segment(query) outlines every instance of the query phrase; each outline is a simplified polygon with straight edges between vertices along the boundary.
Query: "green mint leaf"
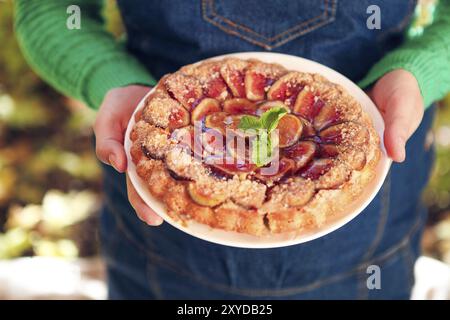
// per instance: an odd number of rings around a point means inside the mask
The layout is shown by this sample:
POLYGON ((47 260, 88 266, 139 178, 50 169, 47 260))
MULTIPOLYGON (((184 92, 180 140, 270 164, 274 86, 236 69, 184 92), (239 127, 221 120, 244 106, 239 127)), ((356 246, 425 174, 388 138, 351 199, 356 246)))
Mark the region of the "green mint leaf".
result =
POLYGON ((271 162, 272 156, 272 145, 269 133, 264 129, 260 129, 257 135, 252 142, 252 150, 251 154, 252 158, 252 162, 256 164, 257 167, 261 167, 271 162))
POLYGON ((270 133, 276 128, 280 120, 283 116, 287 114, 287 110, 285 108, 281 107, 275 107, 263 113, 260 120, 263 128, 264 128, 270 133))
POLYGON ((242 117, 239 123, 238 128, 243 130, 247 130, 252 129, 256 130, 261 128, 261 123, 260 118, 253 116, 249 116, 247 115, 242 117))
POLYGON ((262 114, 260 118, 253 116, 246 115, 241 118, 238 128, 245 131, 248 130, 252 130, 256 131, 256 136, 254 136, 252 143, 251 160, 259 167, 265 166, 272 161, 273 145, 271 139, 271 134, 273 130, 275 130, 281 118, 288 113, 284 107, 276 107, 268 110, 262 114))

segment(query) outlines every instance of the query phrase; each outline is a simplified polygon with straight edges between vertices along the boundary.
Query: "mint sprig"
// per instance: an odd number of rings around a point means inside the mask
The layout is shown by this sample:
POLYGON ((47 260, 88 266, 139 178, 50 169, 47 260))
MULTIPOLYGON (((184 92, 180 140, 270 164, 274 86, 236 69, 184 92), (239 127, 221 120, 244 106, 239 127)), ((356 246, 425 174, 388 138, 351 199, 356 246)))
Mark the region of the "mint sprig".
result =
POLYGON ((252 130, 257 133, 252 142, 252 148, 251 159, 259 168, 271 162, 272 155, 273 153, 273 145, 271 139, 271 134, 276 128, 281 118, 288 113, 284 107, 276 107, 270 109, 262 114, 260 118, 253 116, 245 116, 241 118, 238 128, 245 131, 252 130))

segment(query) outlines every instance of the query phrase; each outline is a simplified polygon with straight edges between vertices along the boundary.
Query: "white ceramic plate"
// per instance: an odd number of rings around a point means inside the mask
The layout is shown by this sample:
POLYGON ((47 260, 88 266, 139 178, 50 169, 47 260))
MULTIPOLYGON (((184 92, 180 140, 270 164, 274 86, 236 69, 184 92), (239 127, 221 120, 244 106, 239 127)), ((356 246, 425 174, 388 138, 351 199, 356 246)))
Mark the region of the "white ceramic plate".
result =
MULTIPOLYGON (((391 160, 387 157, 383 142, 381 142, 382 155, 376 170, 376 176, 356 201, 348 204, 347 213, 311 232, 298 235, 286 234, 281 234, 259 237, 217 229, 192 221, 188 221, 187 225, 181 224, 167 215, 164 204, 151 195, 141 178, 137 175, 135 165, 131 159, 130 152, 131 142, 129 135, 135 123, 134 114, 128 125, 125 137, 125 148, 128 160, 128 166, 127 171, 131 181, 144 201, 168 223, 182 231, 204 240, 224 245, 247 248, 271 248, 280 247, 303 243, 323 236, 341 227, 356 217, 373 199, 381 187, 389 170, 391 160)), ((244 59, 254 58, 269 63, 277 63, 283 65, 286 69, 321 74, 331 81, 341 85, 361 104, 363 109, 371 116, 374 126, 380 137, 383 137, 384 127, 383 119, 371 99, 353 82, 339 73, 321 64, 299 57, 276 53, 254 52, 247 52, 213 57, 214 60, 232 56, 244 59)), ((153 90, 140 102, 135 112, 143 108, 145 99, 153 90)))

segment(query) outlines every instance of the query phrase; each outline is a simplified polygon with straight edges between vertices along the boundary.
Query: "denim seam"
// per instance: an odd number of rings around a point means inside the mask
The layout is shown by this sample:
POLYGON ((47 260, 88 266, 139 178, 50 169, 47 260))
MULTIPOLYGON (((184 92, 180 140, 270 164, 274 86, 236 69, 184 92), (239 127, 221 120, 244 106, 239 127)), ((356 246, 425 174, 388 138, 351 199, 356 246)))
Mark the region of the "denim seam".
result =
POLYGON ((164 258, 155 253, 150 251, 139 243, 135 241, 126 228, 120 216, 115 215, 118 227, 132 244, 148 255, 152 262, 166 268, 179 275, 187 277, 207 287, 226 293, 252 297, 276 296, 281 297, 307 292, 349 277, 366 269, 369 264, 381 264, 388 260, 406 245, 409 244, 409 240, 418 228, 419 221, 415 224, 400 242, 365 264, 361 264, 349 271, 340 273, 302 286, 283 289, 252 289, 231 287, 226 285, 211 282, 181 269, 164 258))
POLYGON ((251 43, 265 48, 269 50, 279 46, 297 37, 305 34, 326 24, 330 23, 335 20, 336 9, 338 0, 325 0, 325 8, 323 13, 318 16, 311 18, 296 25, 278 34, 273 37, 267 38, 246 26, 232 21, 231 20, 220 15, 214 10, 214 0, 202 0, 202 16, 204 20, 212 24, 226 33, 232 35, 239 37, 251 43), (265 41, 259 41, 250 37, 240 33, 232 28, 241 30, 260 38, 265 41), (300 29, 304 26, 310 24, 317 19, 319 21, 305 29, 298 31, 294 30, 300 29), (328 17, 329 1, 333 2, 332 3, 330 18, 328 17), (281 38, 285 35, 288 35, 286 38, 271 44, 270 43, 279 38, 281 38), (214 18, 220 20, 215 22, 214 18), (223 24, 226 24, 230 27, 227 27, 223 24), (211 18, 208 11, 210 11, 211 18), (208 10, 207 5, 210 10, 208 10))
POLYGON ((237 23, 225 17, 218 14, 217 13, 214 8, 214 0, 202 0, 204 1, 208 1, 211 9, 211 15, 218 18, 218 19, 223 21, 231 26, 253 34, 258 37, 269 42, 272 42, 286 34, 291 32, 313 21, 323 18, 327 18, 328 12, 327 13, 328 7, 328 0, 324 0, 325 4, 325 8, 324 12, 319 15, 302 22, 300 22, 296 25, 272 37, 266 37, 261 34, 242 24, 237 23))

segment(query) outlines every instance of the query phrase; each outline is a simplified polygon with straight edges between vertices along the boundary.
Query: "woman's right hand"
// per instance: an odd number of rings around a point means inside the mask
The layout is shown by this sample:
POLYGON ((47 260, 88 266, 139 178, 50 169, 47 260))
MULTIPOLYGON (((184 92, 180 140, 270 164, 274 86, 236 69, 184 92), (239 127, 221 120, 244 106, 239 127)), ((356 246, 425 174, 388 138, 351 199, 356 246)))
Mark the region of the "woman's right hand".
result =
MULTIPOLYGON (((105 96, 98 112, 94 126, 94 131, 96 139, 96 153, 99 160, 106 164, 110 165, 116 170, 121 173, 125 172, 127 167, 127 159, 124 147, 124 135, 129 121, 138 103, 151 88, 149 87, 137 85, 129 85, 129 86, 111 89, 105 96)), ((128 176, 126 177, 129 201, 141 220, 152 226, 160 225, 163 221, 153 210, 146 205, 133 186, 128 176)))

